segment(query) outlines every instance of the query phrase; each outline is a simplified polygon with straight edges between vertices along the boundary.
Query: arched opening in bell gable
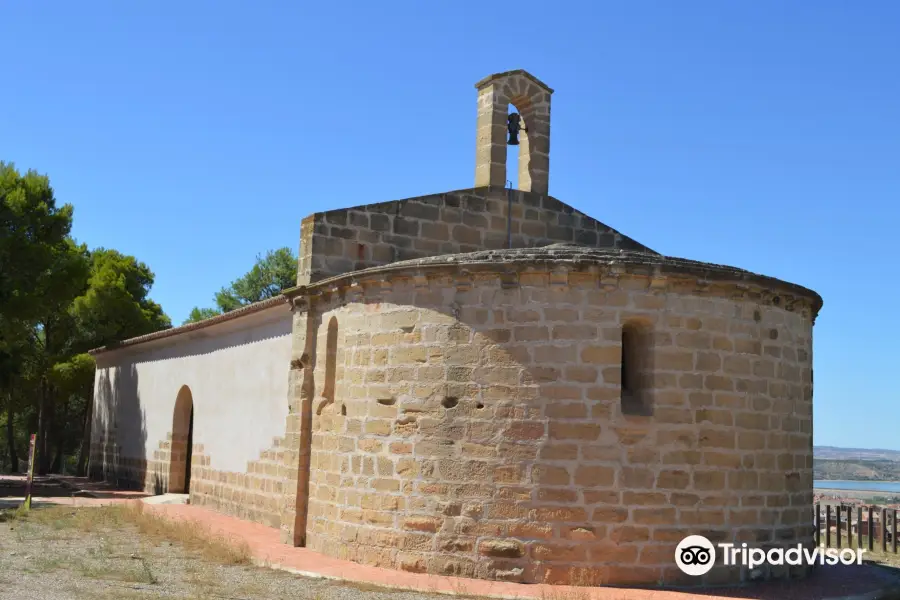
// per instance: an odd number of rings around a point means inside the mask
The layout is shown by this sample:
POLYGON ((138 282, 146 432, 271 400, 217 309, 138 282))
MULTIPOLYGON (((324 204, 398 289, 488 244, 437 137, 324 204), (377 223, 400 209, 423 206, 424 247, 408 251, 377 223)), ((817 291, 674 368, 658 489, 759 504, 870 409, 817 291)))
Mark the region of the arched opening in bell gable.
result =
POLYGON ((530 190, 531 179, 529 169, 531 158, 529 139, 529 124, 532 119, 532 109, 530 100, 525 96, 518 96, 511 99, 507 106, 507 143, 506 172, 507 186, 519 190, 530 190))

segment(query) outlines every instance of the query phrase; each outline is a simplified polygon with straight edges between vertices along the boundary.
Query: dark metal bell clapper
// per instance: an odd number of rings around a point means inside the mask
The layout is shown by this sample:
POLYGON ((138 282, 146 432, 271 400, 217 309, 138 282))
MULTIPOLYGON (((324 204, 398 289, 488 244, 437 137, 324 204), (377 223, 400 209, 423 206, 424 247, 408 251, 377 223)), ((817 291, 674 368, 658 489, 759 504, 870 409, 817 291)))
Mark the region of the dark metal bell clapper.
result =
POLYGON ((508 132, 509 134, 508 145, 519 145, 518 135, 520 130, 527 132, 527 130, 521 123, 521 116, 517 113, 511 113, 508 117, 508 132))

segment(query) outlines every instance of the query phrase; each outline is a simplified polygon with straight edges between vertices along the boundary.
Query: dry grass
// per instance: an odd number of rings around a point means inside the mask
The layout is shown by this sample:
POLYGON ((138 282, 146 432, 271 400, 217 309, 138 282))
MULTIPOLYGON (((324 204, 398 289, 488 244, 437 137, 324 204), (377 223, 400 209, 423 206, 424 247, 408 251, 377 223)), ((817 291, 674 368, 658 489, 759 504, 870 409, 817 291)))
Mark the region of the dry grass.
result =
MULTIPOLYGON (((900 566, 900 551, 895 554, 891 543, 888 543, 886 552, 882 552, 881 539, 875 539, 873 545, 873 549, 869 551, 868 540, 868 536, 863 535, 861 548, 864 550, 863 557, 863 562, 872 562, 886 566, 892 567, 896 567, 900 566)), ((859 540, 856 534, 848 538, 844 530, 842 537, 842 543, 838 547, 836 535, 832 532, 830 548, 855 550, 859 547, 859 540)), ((821 542, 824 546, 826 539, 824 530, 821 535, 821 542)))
POLYGON ((76 529, 86 533, 100 532, 131 525, 150 540, 158 542, 164 540, 176 542, 188 550, 196 552, 208 560, 225 565, 245 565, 250 563, 251 556, 249 546, 242 540, 227 537, 213 532, 207 527, 195 521, 174 521, 161 517, 146 509, 142 502, 96 508, 78 509, 63 506, 34 509, 27 511, 17 510, 0 514, 0 521, 17 521, 43 525, 55 530, 76 529))
POLYGON ((592 598, 588 590, 574 590, 558 591, 552 590, 550 591, 543 591, 541 594, 541 600, 589 600, 592 598))
POLYGON ((72 564, 64 565, 68 568, 74 567, 84 578, 131 583, 155 584, 160 581, 145 559, 137 558, 130 563, 113 567, 106 563, 102 567, 82 561, 72 564))
POLYGON ((564 590, 545 590, 541 592, 541 600, 591 600, 591 594, 588 589, 573 589, 569 588, 564 590))
POLYGON ((0 569, 0 598, 55 600, 127 600, 140 598, 162 600, 421 600, 440 600, 448 597, 385 589, 380 587, 303 578, 281 571, 264 569, 249 563, 249 547, 243 542, 217 535, 195 522, 173 520, 150 507, 136 503, 109 507, 40 507, 28 512, 0 511, 0 569), (7 572, 15 575, 4 580, 7 572))
MULTIPOLYGON (((72 577, 65 597, 96 600, 122 600, 134 598, 183 598, 193 600, 300 598, 304 600, 437 599, 450 597, 445 593, 435 595, 404 592, 361 583, 335 583, 305 580, 287 574, 259 569, 250 565, 250 550, 246 542, 217 534, 195 521, 176 521, 162 516, 138 502, 104 507, 76 508, 64 506, 36 508, 30 511, 0 511, 0 522, 9 522, 6 540, 39 547, 24 568, 35 579, 72 577), (62 541, 67 541, 69 550, 60 550, 62 541), (187 553, 182 555, 175 551, 179 546, 187 553), (184 556, 173 562, 170 556, 184 556), (75 543, 78 551, 71 552, 75 543)), ((540 600, 590 600, 593 591, 582 587, 592 585, 585 573, 575 573, 575 585, 542 590, 540 600)), ((478 598, 466 579, 450 577, 450 588, 456 598, 478 598)), ((610 600, 622 598, 615 592, 611 592, 610 600)))

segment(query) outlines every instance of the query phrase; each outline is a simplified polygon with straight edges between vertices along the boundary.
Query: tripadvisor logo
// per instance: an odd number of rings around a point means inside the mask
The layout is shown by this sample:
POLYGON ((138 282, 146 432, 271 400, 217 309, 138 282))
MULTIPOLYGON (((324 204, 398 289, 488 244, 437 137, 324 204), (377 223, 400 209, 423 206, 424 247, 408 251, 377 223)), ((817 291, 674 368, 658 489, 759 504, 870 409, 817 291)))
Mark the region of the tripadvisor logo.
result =
POLYGON ((712 543, 705 536, 692 535, 683 539, 676 548, 675 559, 677 565, 684 574, 694 576, 700 576, 711 570, 715 562, 716 552, 712 543))
POLYGON ((738 546, 732 543, 720 543, 715 546, 705 536, 691 535, 683 539, 675 549, 675 561, 680 570, 688 575, 699 576, 708 573, 716 563, 717 547, 721 553, 723 566, 741 565, 751 569, 764 564, 777 566, 784 565, 835 565, 839 563, 846 565, 862 564, 863 549, 844 549, 826 548, 822 546, 814 548, 806 548, 801 544, 787 548, 774 548, 768 549, 749 547, 745 542, 738 546))

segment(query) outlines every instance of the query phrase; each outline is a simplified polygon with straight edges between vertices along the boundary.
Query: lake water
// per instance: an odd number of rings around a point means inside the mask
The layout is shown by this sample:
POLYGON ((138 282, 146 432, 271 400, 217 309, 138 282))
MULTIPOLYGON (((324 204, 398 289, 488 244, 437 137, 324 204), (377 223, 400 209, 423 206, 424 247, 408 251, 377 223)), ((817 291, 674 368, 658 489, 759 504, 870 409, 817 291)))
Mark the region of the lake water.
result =
POLYGON ((814 489, 829 489, 853 491, 876 491, 883 492, 900 493, 900 482, 864 481, 819 480, 814 480, 814 489))

